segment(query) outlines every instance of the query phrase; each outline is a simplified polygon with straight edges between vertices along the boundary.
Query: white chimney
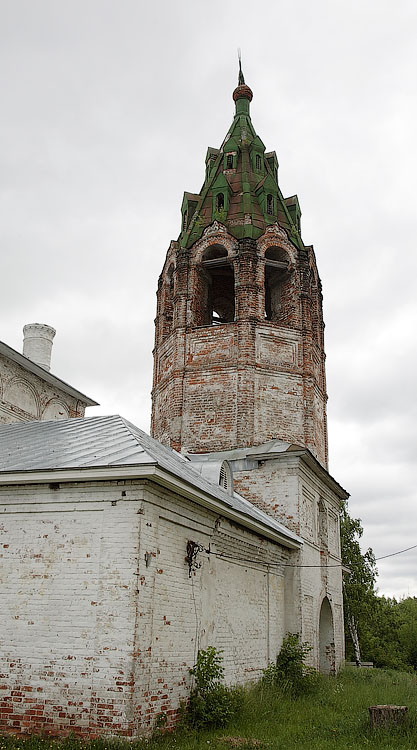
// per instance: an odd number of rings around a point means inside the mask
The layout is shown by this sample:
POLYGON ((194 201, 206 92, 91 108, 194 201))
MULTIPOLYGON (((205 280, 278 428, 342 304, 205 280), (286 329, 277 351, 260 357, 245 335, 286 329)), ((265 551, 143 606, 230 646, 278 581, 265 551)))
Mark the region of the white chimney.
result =
POLYGON ((55 329, 45 324, 34 323, 25 325, 23 329, 24 338, 23 343, 23 355, 44 369, 50 371, 51 354, 53 339, 56 333, 55 329))

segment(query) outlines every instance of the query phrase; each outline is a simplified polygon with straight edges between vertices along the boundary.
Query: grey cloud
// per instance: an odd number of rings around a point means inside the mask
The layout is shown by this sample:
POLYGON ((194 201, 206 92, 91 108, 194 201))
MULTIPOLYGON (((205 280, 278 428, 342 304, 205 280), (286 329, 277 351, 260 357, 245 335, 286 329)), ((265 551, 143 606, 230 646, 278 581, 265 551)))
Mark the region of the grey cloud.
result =
MULTIPOLYGON (((183 0, 146 5, 135 0, 57 3, 53 0, 17 0, 0 7, 0 79, 3 115, 0 125, 0 233, 2 288, 0 301, 1 339, 20 350, 22 324, 37 319, 57 327, 53 358, 54 372, 101 402, 100 413, 119 412, 145 429, 149 427, 152 342, 156 284, 170 240, 179 236, 182 190, 199 191, 203 180, 206 147, 220 145, 233 116, 232 91, 236 83, 236 47, 242 46, 245 75, 254 92, 252 119, 268 150, 277 150, 283 193, 300 195, 304 239, 315 246, 324 291, 328 372, 331 472, 352 494, 352 511, 363 518, 367 542, 376 549, 412 538, 417 520, 417 508, 411 488, 416 485, 414 447, 416 442, 414 369, 417 358, 415 288, 417 266, 415 201, 416 175, 415 35, 417 24, 414 0, 404 0, 393 15, 389 0, 379 0, 377 15, 373 4, 354 1, 342 7, 330 0, 271 6, 261 34, 254 33, 253 12, 248 0, 191 4, 183 0)), ((413 577, 415 564, 405 561, 380 565, 380 589, 401 593, 413 577)))

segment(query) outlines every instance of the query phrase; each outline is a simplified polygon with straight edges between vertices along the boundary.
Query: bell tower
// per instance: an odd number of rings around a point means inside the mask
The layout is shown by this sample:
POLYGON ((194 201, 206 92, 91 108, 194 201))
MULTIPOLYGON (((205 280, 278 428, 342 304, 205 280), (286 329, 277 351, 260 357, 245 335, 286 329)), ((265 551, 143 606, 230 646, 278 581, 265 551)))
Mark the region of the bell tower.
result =
POLYGON ((253 127, 250 114, 252 90, 246 85, 240 68, 238 85, 233 94, 236 115, 221 147, 207 149, 205 179, 199 194, 185 192, 182 207, 182 228, 178 240, 171 242, 158 285, 154 362, 152 436, 180 451, 198 454, 254 446, 276 439, 307 448, 326 469, 328 457, 327 440, 325 362, 321 287, 313 247, 303 244, 300 225, 301 212, 297 196, 283 198, 278 181, 278 161, 275 152, 268 152, 253 127))

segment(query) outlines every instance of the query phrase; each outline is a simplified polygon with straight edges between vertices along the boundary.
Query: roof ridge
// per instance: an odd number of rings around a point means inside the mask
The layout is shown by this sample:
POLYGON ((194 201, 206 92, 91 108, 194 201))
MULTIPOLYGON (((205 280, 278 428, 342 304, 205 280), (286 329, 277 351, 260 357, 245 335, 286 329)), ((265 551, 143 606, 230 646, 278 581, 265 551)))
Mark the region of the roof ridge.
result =
MULTIPOLYGON (((151 441, 156 445, 159 450, 165 451, 170 458, 174 456, 179 459, 190 464, 191 467, 191 463, 187 456, 185 456, 174 449, 170 446, 167 446, 138 427, 122 416, 118 415, 125 426, 138 443, 141 444, 141 440, 147 442, 151 441)), ((153 448, 151 447, 146 449, 147 452, 153 448)))

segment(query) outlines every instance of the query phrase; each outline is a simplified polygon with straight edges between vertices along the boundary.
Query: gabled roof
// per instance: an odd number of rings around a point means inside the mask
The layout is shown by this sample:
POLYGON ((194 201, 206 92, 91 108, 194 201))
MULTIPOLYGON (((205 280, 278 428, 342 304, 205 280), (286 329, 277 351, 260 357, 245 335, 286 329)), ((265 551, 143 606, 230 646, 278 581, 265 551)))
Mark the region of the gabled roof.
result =
POLYGON ((50 385, 80 400, 87 406, 97 406, 97 402, 88 397, 84 394, 66 383, 12 348, 0 340, 0 354, 6 357, 20 366, 43 380, 50 385))
POLYGON ((223 508, 224 515, 262 533, 294 548, 300 545, 301 541, 297 535, 238 495, 231 496, 219 485, 206 480, 193 467, 189 459, 161 444, 120 416, 116 415, 52 421, 38 421, 0 425, 0 484, 44 482, 65 481, 66 471, 69 481, 73 481, 76 475, 81 482, 84 474, 87 479, 121 477, 120 468, 130 469, 129 477, 147 477, 158 481, 158 470, 178 479, 186 486, 193 488, 196 501, 201 497, 205 506, 204 497, 216 499, 218 508, 223 508), (100 469, 106 469, 105 475, 100 469))

